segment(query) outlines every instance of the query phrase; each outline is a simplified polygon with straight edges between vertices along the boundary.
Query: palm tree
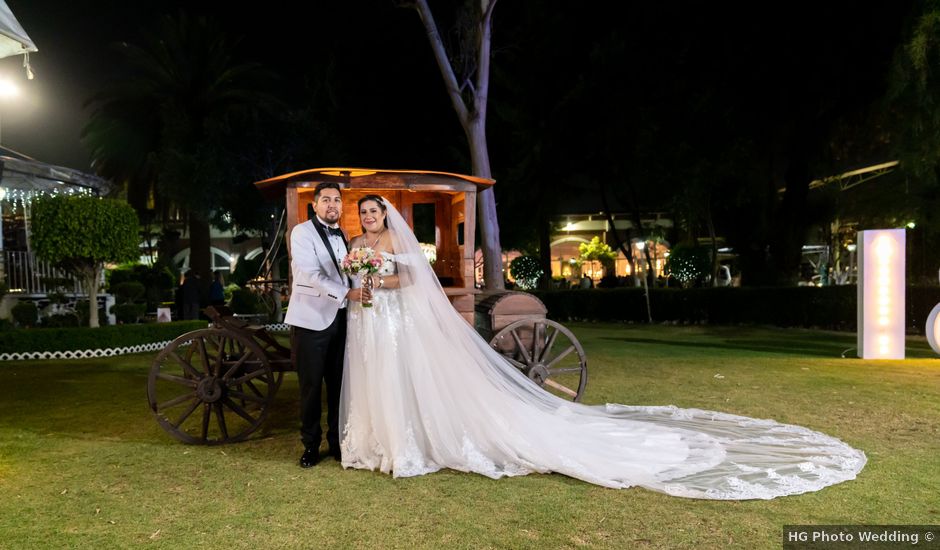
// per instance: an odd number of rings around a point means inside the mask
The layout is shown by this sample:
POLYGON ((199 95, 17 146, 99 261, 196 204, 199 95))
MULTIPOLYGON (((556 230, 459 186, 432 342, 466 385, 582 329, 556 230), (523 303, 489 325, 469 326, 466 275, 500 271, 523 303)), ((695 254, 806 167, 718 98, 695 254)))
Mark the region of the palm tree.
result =
POLYGON ((175 204, 187 212, 190 243, 190 266, 207 282, 210 274, 209 220, 221 190, 232 181, 226 176, 227 156, 224 135, 231 130, 233 120, 251 120, 250 112, 272 108, 279 103, 263 90, 272 78, 257 65, 236 62, 231 55, 233 48, 217 24, 203 17, 180 16, 162 18, 156 33, 149 35, 141 45, 122 43, 118 45, 127 69, 122 79, 104 89, 88 102, 95 109, 83 132, 83 140, 90 149, 94 168, 99 174, 125 184, 129 203, 142 212, 151 201, 154 207, 165 212, 168 205, 175 204))

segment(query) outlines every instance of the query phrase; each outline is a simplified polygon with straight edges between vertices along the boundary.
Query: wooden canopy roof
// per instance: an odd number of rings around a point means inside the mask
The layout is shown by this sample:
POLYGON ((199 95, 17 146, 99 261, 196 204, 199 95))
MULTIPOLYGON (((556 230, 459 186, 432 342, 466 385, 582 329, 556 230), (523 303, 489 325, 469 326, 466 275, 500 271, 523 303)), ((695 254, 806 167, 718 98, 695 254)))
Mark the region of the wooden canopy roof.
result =
POLYGON ((290 173, 254 183, 259 191, 268 199, 284 196, 285 188, 290 184, 333 182, 343 184, 348 187, 365 187, 422 189, 428 186, 450 188, 456 190, 463 190, 469 187, 481 190, 495 184, 494 180, 480 177, 436 171, 374 169, 367 168, 316 168, 290 173))

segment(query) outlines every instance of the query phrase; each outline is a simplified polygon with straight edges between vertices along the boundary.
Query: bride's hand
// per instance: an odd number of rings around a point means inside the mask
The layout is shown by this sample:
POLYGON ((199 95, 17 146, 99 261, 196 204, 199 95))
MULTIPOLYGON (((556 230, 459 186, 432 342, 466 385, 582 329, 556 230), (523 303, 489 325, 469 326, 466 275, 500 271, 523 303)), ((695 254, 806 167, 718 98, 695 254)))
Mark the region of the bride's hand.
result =
POLYGON ((367 302, 371 300, 372 296, 372 292, 367 288, 354 288, 348 290, 346 297, 350 300, 356 302, 367 302))

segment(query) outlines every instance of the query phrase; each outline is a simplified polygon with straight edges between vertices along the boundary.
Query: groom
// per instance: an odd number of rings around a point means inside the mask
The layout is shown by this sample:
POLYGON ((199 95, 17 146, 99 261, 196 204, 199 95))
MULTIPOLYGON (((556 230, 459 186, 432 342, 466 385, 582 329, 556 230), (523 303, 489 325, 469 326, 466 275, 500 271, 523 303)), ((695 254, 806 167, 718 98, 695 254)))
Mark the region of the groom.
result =
POLYGON ((321 183, 315 188, 313 208, 316 215, 311 219, 294 227, 290 235, 292 282, 290 300, 285 322, 293 327, 293 351, 301 392, 301 437, 305 450, 300 459, 300 467, 307 468, 314 466, 320 459, 319 449, 322 433, 320 424, 321 410, 321 387, 326 382, 328 406, 326 438, 329 446, 329 453, 337 460, 341 460, 338 422, 340 394, 346 335, 346 306, 350 300, 357 301, 370 298, 369 290, 349 288, 349 279, 340 269, 340 263, 347 253, 347 240, 338 224, 342 211, 341 191, 337 183, 321 183))

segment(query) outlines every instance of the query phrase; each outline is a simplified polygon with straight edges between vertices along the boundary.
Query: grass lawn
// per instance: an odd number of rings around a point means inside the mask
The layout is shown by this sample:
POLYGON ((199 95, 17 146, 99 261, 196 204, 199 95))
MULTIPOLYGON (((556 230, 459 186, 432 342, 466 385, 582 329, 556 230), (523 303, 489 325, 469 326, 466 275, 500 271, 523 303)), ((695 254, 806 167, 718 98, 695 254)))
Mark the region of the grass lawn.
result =
POLYGON ((610 490, 554 474, 498 480, 449 471, 399 481, 373 472, 344 470, 330 458, 308 471, 295 464, 302 450, 296 428, 298 400, 295 375, 287 375, 264 433, 248 442, 220 447, 186 446, 167 436, 150 415, 145 398, 146 374, 153 354, 76 361, 0 363, 0 548, 129 547, 188 548, 779 548, 785 524, 940 524, 940 364, 922 338, 908 340, 908 361, 873 361, 839 358, 842 351, 854 346, 854 334, 798 330, 728 327, 676 327, 599 324, 570 324, 588 353, 590 374, 585 403, 667 404, 716 410, 803 425, 833 435, 866 452, 870 461, 857 479, 815 493, 772 500, 735 502, 687 500, 639 489, 610 490))

